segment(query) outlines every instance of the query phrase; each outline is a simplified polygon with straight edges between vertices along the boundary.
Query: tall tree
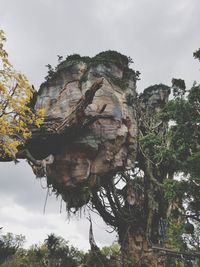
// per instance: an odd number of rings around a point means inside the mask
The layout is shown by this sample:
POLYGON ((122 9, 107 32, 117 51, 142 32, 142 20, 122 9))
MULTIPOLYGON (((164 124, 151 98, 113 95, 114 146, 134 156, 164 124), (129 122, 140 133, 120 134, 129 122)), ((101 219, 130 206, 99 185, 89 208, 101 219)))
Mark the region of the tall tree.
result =
POLYGON ((104 220, 106 222, 117 230, 122 251, 123 259, 123 266, 157 266, 165 266, 167 260, 162 257, 158 257, 155 253, 150 253, 150 248, 154 245, 166 245, 173 248, 183 250, 185 246, 183 232, 193 234, 193 227, 192 222, 199 222, 200 218, 200 206, 199 197, 200 179, 199 175, 200 157, 200 86, 195 83, 190 90, 186 90, 184 81, 179 79, 172 79, 172 85, 173 97, 171 101, 167 101, 170 92, 170 88, 162 85, 151 86, 144 91, 137 100, 137 107, 139 134, 139 139, 136 166, 129 172, 118 173, 109 183, 102 185, 101 190, 93 190, 92 203, 104 220))

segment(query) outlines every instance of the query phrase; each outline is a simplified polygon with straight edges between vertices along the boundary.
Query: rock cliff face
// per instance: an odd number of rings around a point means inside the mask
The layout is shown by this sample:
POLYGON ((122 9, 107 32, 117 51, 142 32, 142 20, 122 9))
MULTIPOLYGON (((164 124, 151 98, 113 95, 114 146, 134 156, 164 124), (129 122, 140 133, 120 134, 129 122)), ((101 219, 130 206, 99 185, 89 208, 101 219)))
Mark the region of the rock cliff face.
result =
POLYGON ((46 160, 46 173, 48 182, 61 193, 65 192, 70 188, 76 188, 84 183, 90 186, 97 186, 98 181, 108 179, 119 171, 133 167, 135 162, 137 145, 137 123, 134 110, 134 101, 136 97, 136 84, 137 74, 128 67, 128 58, 116 52, 104 52, 91 59, 78 57, 71 57, 59 65, 56 71, 41 87, 39 91, 35 108, 39 108, 43 107, 45 110, 45 121, 44 125, 39 132, 33 134, 33 138, 29 144, 29 148, 33 155, 39 160, 51 155, 51 160, 46 160))

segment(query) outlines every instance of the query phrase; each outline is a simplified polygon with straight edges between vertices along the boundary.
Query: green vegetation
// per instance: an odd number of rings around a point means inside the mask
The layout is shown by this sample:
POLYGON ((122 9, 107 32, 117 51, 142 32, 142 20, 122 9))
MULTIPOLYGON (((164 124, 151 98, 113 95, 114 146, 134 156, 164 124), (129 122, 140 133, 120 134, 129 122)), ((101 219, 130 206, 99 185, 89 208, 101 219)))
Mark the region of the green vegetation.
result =
POLYGON ((193 53, 194 58, 198 59, 199 61, 200 59, 200 49, 199 49, 193 53))
MULTIPOLYGON (((135 167, 129 172, 121 172, 116 176, 111 177, 107 183, 102 183, 100 187, 84 192, 84 186, 77 190, 82 194, 68 194, 67 202, 72 206, 76 206, 77 210, 90 199, 92 207, 96 209, 107 224, 111 225, 118 233, 120 246, 121 244, 124 259, 133 259, 137 262, 140 252, 131 251, 133 239, 129 239, 130 236, 141 239, 148 244, 161 244, 176 251, 182 251, 193 252, 195 247, 195 251, 199 252, 199 246, 190 244, 197 244, 197 237, 200 221, 200 145, 200 85, 195 82, 190 90, 186 88, 184 80, 180 79, 172 79, 172 87, 161 84, 148 87, 139 97, 133 99, 129 94, 126 98, 127 104, 134 107, 138 120, 139 135, 137 157, 135 167), (193 235, 186 232, 186 224, 194 225, 195 230, 193 235), (119 180, 122 188, 117 188, 119 180), (168 98, 171 91, 172 95, 169 102, 168 98)), ((105 51, 92 58, 75 55, 70 56, 58 66, 58 70, 81 61, 87 65, 86 70, 79 83, 87 82, 89 69, 99 67, 96 75, 104 75, 122 89, 127 87, 130 76, 135 82, 139 75, 128 67, 132 62, 129 58, 114 51, 105 51), (114 66, 118 68, 123 72, 122 78, 112 76, 110 69, 114 66), (99 68, 102 64, 103 68, 99 68)), ((188 264, 186 259, 177 259, 172 261, 172 266, 181 266, 188 264)), ((146 266, 157 266, 152 254, 148 259, 144 257, 144 261, 149 262, 146 266)), ((195 58, 200 59, 199 50, 194 53, 195 58)), ((198 260, 194 258, 194 267, 198 266, 198 260)))
MULTIPOLYGON (((20 235, 14 235, 8 232, 8 234, 0 236, 0 266, 3 267, 53 267, 57 266, 62 267, 77 267, 84 263, 88 267, 103 267, 98 254, 90 250, 86 252, 81 251, 69 244, 66 240, 61 237, 57 236, 54 234, 49 234, 42 244, 36 245, 32 245, 29 249, 24 249, 23 245, 25 241, 25 237, 20 235)), ((119 253, 119 245, 116 243, 114 243, 110 246, 102 247, 101 251, 102 255, 108 263, 105 267, 119 267, 120 256, 119 253)))
POLYGON ((29 83, 25 75, 16 70, 15 69, 9 60, 8 55, 4 47, 6 40, 4 31, 0 29, 0 97, 0 157, 5 158, 16 159, 16 154, 18 151, 19 146, 23 146, 27 139, 30 138, 32 133, 30 129, 33 125, 39 127, 43 122, 44 109, 39 109, 36 111, 33 110, 30 104, 34 99, 35 92, 33 87, 29 83))
MULTIPOLYGON (((137 264, 138 267, 158 266, 159 255, 152 251, 152 245, 157 245, 185 253, 200 252, 200 161, 200 85, 195 82, 191 88, 187 89, 182 79, 173 79, 171 88, 162 84, 148 87, 140 96, 134 99, 129 95, 125 98, 129 106, 134 105, 134 116, 136 115, 138 128, 136 160, 134 167, 130 170, 123 171, 101 180, 92 187, 88 188, 89 180, 78 187, 65 191, 61 188, 59 192, 67 203, 67 210, 75 212, 87 203, 91 209, 96 209, 105 222, 117 231, 122 257, 122 266, 132 266, 137 264), (170 102, 167 98, 172 90, 172 96, 170 102)), ((21 248, 25 237, 9 234, 0 236, 0 263, 2 267, 13 266, 17 267, 24 266, 56 266, 75 267, 85 262, 88 267, 103 266, 98 253, 91 251, 85 254, 71 246, 63 239, 52 234, 48 236, 42 245, 33 247, 27 250, 21 248)), ((32 97, 32 91, 25 78, 15 73, 18 82, 15 87, 10 88, 10 71, 12 67, 7 58, 6 52, 2 49, 0 55, 6 67, 3 73, 1 88, 2 93, 1 135, 7 137, 19 134, 26 139, 32 134, 27 126, 31 124, 41 125, 42 119, 37 120, 27 107, 28 100, 32 97), (21 98, 21 90, 15 95, 17 87, 27 89, 23 92, 28 95, 28 99, 21 98), (15 124, 18 114, 22 114, 22 120, 15 124), (24 100, 21 102, 15 100, 18 98, 24 100)), ((85 63, 85 71, 80 79, 80 84, 87 82, 89 72, 92 68, 92 74, 98 76, 104 76, 122 89, 128 88, 129 80, 136 82, 140 73, 130 69, 131 59, 115 51, 105 51, 93 57, 82 57, 76 54, 69 56, 62 62, 62 56, 58 56, 58 65, 55 69, 51 65, 47 65, 48 70, 47 83, 52 82, 64 69, 76 67, 77 63, 85 63), (111 68, 118 68, 120 74, 115 77, 112 73, 111 68)), ((108 266, 115 266, 119 263, 118 246, 114 245, 110 248, 102 248, 103 258, 109 258, 113 260, 108 266)), ((193 260, 193 266, 199 266, 199 259, 183 257, 172 261, 171 266, 190 266, 193 260)), ((14 158, 20 143, 18 141, 10 144, 10 150, 5 153, 14 158)), ((4 153, 9 147, 8 142, 1 142, 1 148, 4 153)), ((5 41, 4 33, 0 32, 0 44, 5 41)), ((200 60, 200 49, 194 53, 194 57, 200 60)))
POLYGON ((18 252, 24 243, 25 241, 25 237, 21 235, 13 235, 12 233, 8 233, 5 235, 1 235, 0 237, 0 266, 2 266, 1 264, 2 264, 18 252))
MULTIPOLYGON (((99 75, 105 75, 109 79, 116 85, 123 89, 127 87, 129 79, 138 80, 140 73, 137 71, 132 70, 134 69, 129 68, 130 64, 133 63, 132 59, 115 51, 108 50, 100 53, 93 57, 83 57, 78 54, 69 55, 66 59, 62 61, 58 60, 58 65, 54 68, 49 64, 45 66, 48 68, 48 74, 45 78, 48 83, 55 79, 59 72, 67 68, 71 68, 75 65, 81 62, 86 64, 86 70, 80 79, 80 83, 83 83, 87 81, 87 77, 88 73, 91 68, 95 68, 100 65, 104 65, 104 73, 99 75), (109 71, 112 66, 116 66, 123 71, 123 75, 121 78, 113 76, 109 71)), ((95 74, 98 75, 98 72, 95 74)), ((59 55, 59 59, 61 58, 59 55)))

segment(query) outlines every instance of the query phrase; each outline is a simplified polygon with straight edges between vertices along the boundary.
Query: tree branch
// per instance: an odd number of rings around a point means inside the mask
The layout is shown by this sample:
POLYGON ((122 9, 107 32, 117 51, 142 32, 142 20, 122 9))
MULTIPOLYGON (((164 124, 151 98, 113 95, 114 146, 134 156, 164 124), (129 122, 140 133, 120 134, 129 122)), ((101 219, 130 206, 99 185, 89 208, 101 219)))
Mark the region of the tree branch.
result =
POLYGON ((109 213, 107 212, 105 208, 102 204, 100 200, 96 191, 93 191, 92 194, 92 202, 94 205, 96 209, 99 213, 100 215, 107 224, 109 224, 114 227, 117 227, 117 223, 115 222, 115 218, 109 213))

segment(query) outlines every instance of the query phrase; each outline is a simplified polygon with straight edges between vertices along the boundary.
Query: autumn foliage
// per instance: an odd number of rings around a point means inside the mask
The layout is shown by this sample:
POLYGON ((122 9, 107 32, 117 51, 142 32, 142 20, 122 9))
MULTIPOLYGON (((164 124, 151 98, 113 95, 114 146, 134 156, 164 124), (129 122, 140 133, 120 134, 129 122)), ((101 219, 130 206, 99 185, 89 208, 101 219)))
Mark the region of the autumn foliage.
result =
POLYGON ((0 126, 0 157, 14 157, 18 149, 19 145, 22 145, 25 141, 25 140, 31 136, 30 126, 35 125, 39 127, 43 120, 43 111, 44 110, 40 109, 35 112, 28 104, 33 96, 33 90, 27 79, 25 75, 15 70, 13 66, 10 62, 7 53, 4 48, 4 44, 6 40, 4 32, 0 29, 0 126))

